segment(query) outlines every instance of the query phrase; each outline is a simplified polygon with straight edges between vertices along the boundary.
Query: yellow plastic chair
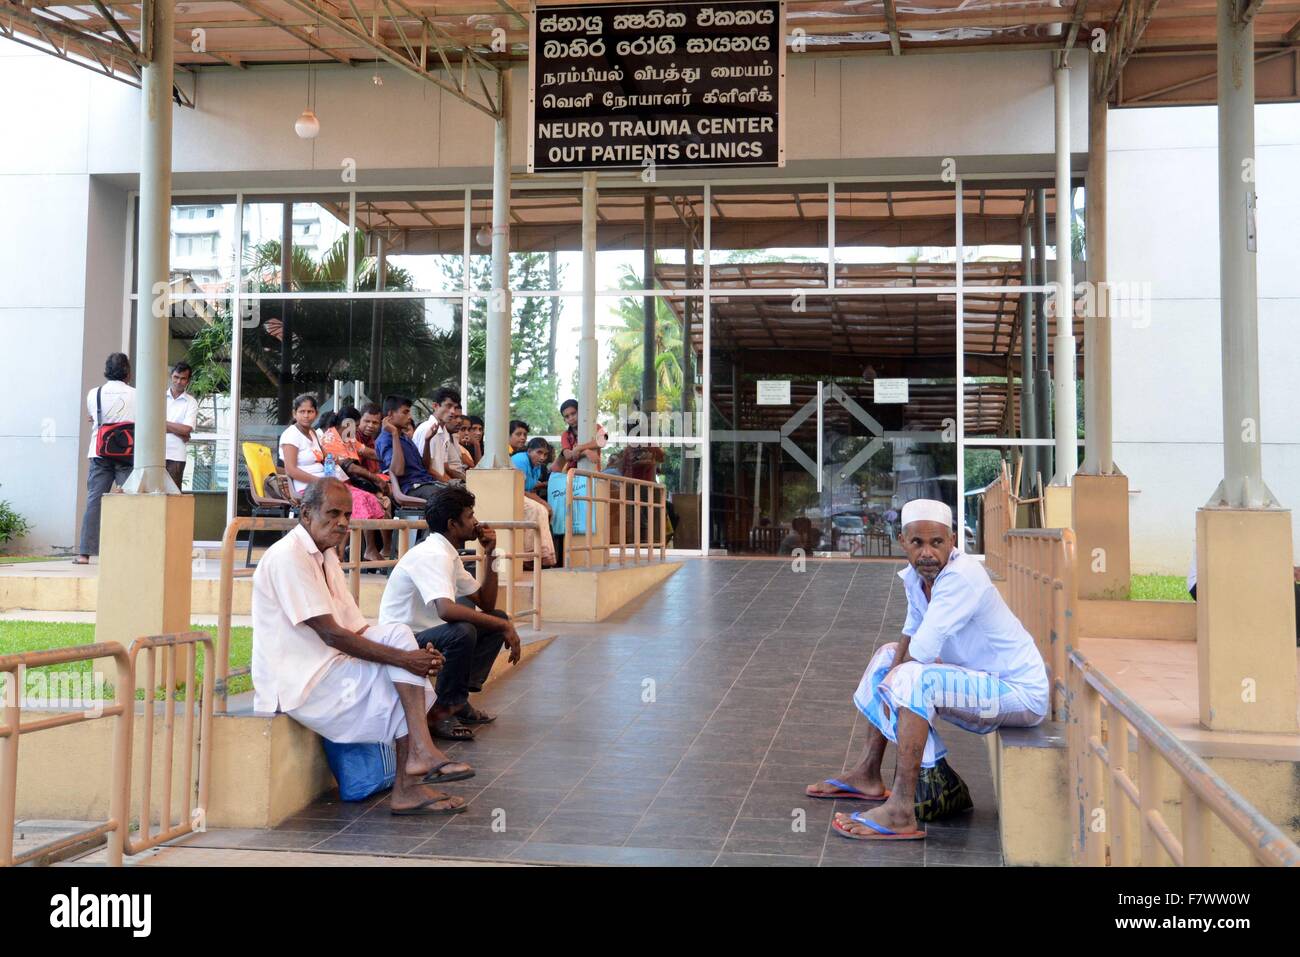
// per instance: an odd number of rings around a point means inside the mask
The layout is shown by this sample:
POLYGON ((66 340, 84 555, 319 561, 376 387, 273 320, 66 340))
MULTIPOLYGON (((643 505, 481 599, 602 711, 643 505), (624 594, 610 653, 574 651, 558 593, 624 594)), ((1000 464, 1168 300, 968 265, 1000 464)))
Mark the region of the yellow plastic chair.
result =
MULTIPOLYGON (((272 450, 266 446, 255 442, 242 442, 241 447, 250 482, 250 497, 253 503, 253 517, 288 517, 296 505, 291 500, 268 494, 267 479, 278 474, 272 450)), ((255 533, 250 529, 247 540, 246 567, 251 567, 255 533)))

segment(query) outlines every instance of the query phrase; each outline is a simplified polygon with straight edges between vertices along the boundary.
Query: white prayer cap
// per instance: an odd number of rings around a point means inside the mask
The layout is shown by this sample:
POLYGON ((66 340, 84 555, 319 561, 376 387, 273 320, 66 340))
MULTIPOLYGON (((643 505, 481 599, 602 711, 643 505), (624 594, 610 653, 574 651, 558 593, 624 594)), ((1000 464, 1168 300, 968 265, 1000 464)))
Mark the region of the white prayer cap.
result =
POLYGON ((952 509, 946 504, 936 500, 918 499, 909 502, 903 507, 901 515, 901 526, 905 527, 914 522, 921 521, 929 521, 942 524, 946 528, 951 529, 953 522, 952 509))

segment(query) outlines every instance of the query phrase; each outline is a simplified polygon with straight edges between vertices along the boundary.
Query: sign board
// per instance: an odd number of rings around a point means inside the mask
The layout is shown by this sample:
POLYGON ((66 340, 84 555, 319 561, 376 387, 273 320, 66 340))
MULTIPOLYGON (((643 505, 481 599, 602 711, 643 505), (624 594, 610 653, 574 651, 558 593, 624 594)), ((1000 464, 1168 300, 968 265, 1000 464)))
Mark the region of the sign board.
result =
POLYGON ((758 380, 756 401, 758 405, 788 405, 791 401, 791 382, 787 380, 758 380))
POLYGON ((623 3, 534 7, 529 42, 528 172, 640 169, 645 182, 654 182, 654 168, 693 167, 784 166, 783 108, 785 67, 783 0, 692 0, 679 3, 623 3))
POLYGON ((908 379, 904 378, 887 379, 878 377, 874 382, 874 403, 879 404, 900 403, 904 404, 908 402, 908 379))

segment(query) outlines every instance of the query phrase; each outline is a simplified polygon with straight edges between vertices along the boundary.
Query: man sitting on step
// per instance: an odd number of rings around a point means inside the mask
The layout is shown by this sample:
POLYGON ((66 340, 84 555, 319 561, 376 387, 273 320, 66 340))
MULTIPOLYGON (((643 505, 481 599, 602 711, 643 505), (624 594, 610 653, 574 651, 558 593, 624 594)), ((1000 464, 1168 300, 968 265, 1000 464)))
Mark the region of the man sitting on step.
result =
POLYGON ((437 674, 443 662, 435 650, 419 647, 410 629, 403 624, 368 625, 350 592, 335 550, 347 539, 353 500, 346 484, 327 477, 309 485, 303 495, 299 524, 266 552, 253 575, 252 611, 253 627, 252 668, 255 712, 283 712, 328 740, 338 743, 395 742, 397 773, 390 798, 393 814, 454 814, 465 810, 465 801, 429 786, 471 778, 475 773, 469 765, 452 761, 433 744, 426 721, 436 697, 428 676, 437 674))
POLYGON ((447 740, 473 740, 472 726, 490 723, 496 719, 469 704, 469 693, 480 692, 503 645, 508 646, 510 664, 520 661, 520 638, 505 612, 496 608, 498 581, 494 561, 487 561, 482 587, 460 562, 459 552, 468 542, 479 541, 489 556, 496 549, 496 533, 473 515, 475 496, 462 485, 449 485, 439 490, 425 507, 429 536, 406 553, 392 571, 381 601, 380 622, 410 626, 420 647, 436 649, 446 659, 437 680, 437 702, 430 714, 430 729, 435 737, 447 740))
POLYGON ((933 768, 948 752, 935 728, 938 717, 980 735, 1004 726, 1029 727, 1041 723, 1049 710, 1049 688, 1045 665, 1030 636, 999 595, 980 562, 956 549, 951 508, 942 502, 916 499, 903 507, 900 540, 910 563, 900 573, 909 606, 900 641, 882 646, 873 657, 854 696, 854 703, 871 724, 862 760, 847 773, 807 787, 809 797, 872 801, 879 806, 852 814, 836 813, 832 827, 844 837, 866 840, 922 839, 926 832, 918 827, 914 802, 920 768, 933 768), (880 773, 887 741, 898 746, 892 790, 886 789, 880 773))

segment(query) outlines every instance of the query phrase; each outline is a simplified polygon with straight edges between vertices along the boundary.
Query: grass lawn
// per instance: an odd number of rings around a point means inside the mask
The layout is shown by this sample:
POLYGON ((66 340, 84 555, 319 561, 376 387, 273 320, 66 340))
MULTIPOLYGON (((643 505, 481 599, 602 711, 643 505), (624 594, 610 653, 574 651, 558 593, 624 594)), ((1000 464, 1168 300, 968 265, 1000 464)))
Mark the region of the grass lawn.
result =
POLYGON ((1185 577, 1170 575, 1132 575, 1129 599, 1135 600, 1193 601, 1187 590, 1185 577))
MULTIPOLYGON (((95 624, 17 620, 0 621, 0 655, 94 643, 95 624)), ((240 626, 231 628, 231 669, 249 666, 251 659, 252 634, 250 627, 240 626)), ((91 670, 91 661, 81 661, 29 670, 28 686, 32 689, 31 676, 50 671, 87 675, 91 670)), ((95 664, 104 681, 104 696, 111 699, 113 667, 110 659, 96 659, 95 664)), ((229 690, 231 694, 249 690, 252 683, 247 675, 231 679, 229 690)), ((198 646, 197 680, 201 681, 204 666, 205 648, 198 646)), ((216 626, 191 625, 193 630, 206 631, 216 639, 216 626)), ((162 658, 158 655, 158 669, 162 669, 162 658)), ((44 680, 54 687, 53 680, 45 676, 44 680)), ((160 689, 156 696, 162 698, 160 689)), ((178 658, 179 665, 184 658, 178 658)))
POLYGON ((0 565, 24 563, 45 562, 59 560, 61 556, 37 556, 15 555, 0 555, 0 565))

